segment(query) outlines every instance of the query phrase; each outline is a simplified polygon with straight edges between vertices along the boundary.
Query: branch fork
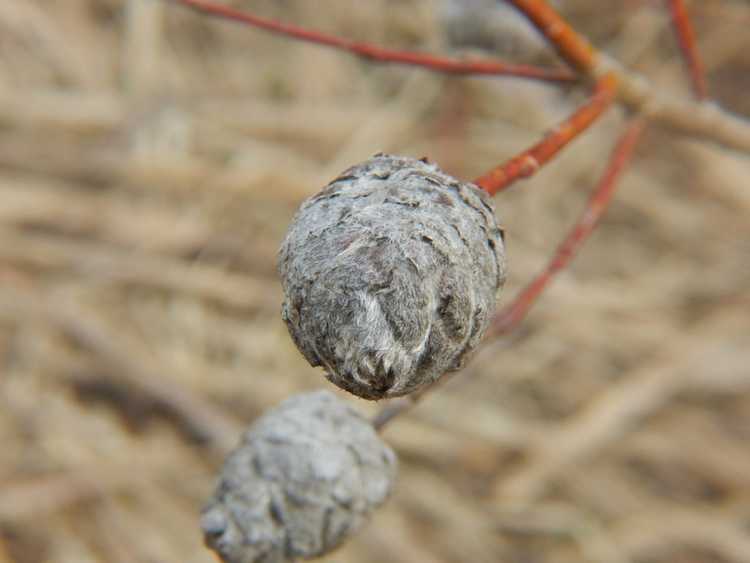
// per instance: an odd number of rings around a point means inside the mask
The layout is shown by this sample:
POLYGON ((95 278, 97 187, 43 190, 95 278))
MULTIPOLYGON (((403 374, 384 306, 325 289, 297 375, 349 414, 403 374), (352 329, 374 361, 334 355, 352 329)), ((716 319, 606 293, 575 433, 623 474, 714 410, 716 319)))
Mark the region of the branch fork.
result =
MULTIPOLYGON (((556 274, 568 264, 599 222, 612 198, 617 182, 632 158, 647 121, 659 123, 683 133, 750 154, 750 122, 731 114, 712 104, 706 104, 707 92, 704 70, 697 51, 695 37, 682 0, 666 0, 677 38, 691 81, 696 101, 678 100, 659 94, 644 77, 626 69, 618 62, 598 50, 557 13, 545 0, 507 0, 531 22, 574 72, 484 60, 459 60, 429 54, 395 50, 350 40, 263 18, 208 0, 169 0, 175 3, 210 16, 254 27, 299 40, 342 50, 375 62, 411 65, 438 72, 479 76, 508 76, 557 83, 581 80, 593 83, 593 92, 587 101, 536 144, 475 179, 473 183, 494 196, 521 179, 530 177, 597 121, 617 101, 637 117, 632 118, 617 142, 604 172, 578 220, 545 267, 512 302, 494 316, 489 335, 496 337, 515 329, 556 274)), ((403 399, 399 399, 375 417, 375 426, 381 428, 417 402, 434 385, 403 399)))

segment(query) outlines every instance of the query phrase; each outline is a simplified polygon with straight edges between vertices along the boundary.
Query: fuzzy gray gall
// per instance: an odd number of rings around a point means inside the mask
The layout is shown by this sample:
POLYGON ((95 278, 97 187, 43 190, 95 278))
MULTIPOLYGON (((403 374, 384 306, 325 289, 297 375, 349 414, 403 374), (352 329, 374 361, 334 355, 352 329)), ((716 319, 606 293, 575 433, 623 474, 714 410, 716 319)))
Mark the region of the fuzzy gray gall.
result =
POLYGON ((363 524, 372 511, 385 501, 391 490, 396 475, 397 463, 395 454, 379 437, 368 420, 327 390, 293 396, 257 420, 244 436, 242 442, 225 461, 217 488, 202 514, 201 523, 206 543, 227 563, 283 563, 320 556, 334 549, 363 524))
POLYGON ((281 313, 296 344, 311 365, 324 367, 328 380, 352 393, 369 400, 405 395, 431 384, 445 372, 460 369, 482 338, 495 307, 496 296, 505 279, 505 257, 503 239, 488 196, 473 184, 460 182, 426 161, 390 155, 378 155, 345 171, 318 194, 305 201, 293 220, 279 253, 279 270, 285 297, 281 313))

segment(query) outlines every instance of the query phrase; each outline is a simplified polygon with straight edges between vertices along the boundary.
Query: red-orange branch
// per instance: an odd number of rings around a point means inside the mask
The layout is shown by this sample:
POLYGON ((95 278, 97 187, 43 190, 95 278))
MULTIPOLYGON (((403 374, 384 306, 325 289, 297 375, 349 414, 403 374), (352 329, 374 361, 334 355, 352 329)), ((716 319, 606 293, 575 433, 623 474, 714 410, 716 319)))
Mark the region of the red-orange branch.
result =
POLYGON ((522 153, 474 180, 474 183, 492 195, 508 187, 517 179, 529 177, 552 158, 564 147, 589 127, 613 102, 617 89, 617 81, 613 74, 607 74, 597 82, 594 93, 588 101, 573 114, 547 134, 543 140, 522 153))
POLYGON ((704 100, 708 98, 708 91, 703 64, 698 52, 696 38, 683 0, 667 0, 671 16, 674 29, 677 36, 679 46, 689 74, 693 90, 695 95, 698 100, 704 100))
POLYGON ((595 228, 610 202, 622 172, 632 157, 636 145, 644 128, 644 120, 635 118, 629 125, 612 152, 605 172, 591 196, 582 215, 564 240, 559 246, 545 269, 521 291, 514 301, 495 315, 488 336, 495 336, 511 331, 522 321, 530 308, 555 275, 567 265, 595 228))
POLYGON ((433 71, 451 74, 492 76, 503 75, 546 81, 561 82, 573 81, 577 77, 565 69, 548 69, 527 65, 515 64, 486 60, 462 60, 422 53, 389 49, 366 43, 357 42, 301 27, 264 18, 207 0, 172 0, 173 2, 211 16, 262 29, 270 32, 299 40, 345 51, 372 61, 422 67, 433 71))
POLYGON ((588 75, 593 74, 597 63, 597 51, 584 37, 579 34, 544 0, 509 0, 551 43, 561 57, 578 70, 588 75))

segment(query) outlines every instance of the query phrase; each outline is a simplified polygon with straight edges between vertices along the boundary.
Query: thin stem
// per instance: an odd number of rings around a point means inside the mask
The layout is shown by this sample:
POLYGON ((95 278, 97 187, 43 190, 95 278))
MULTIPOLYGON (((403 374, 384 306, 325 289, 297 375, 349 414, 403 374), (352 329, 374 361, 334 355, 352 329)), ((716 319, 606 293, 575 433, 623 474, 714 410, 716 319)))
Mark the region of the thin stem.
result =
POLYGON ((462 60, 422 53, 389 49, 362 42, 357 42, 301 27, 264 18, 207 0, 170 0, 176 3, 207 15, 262 29, 277 34, 307 42, 342 50, 375 62, 388 63, 416 66, 443 73, 464 75, 493 76, 503 75, 552 82, 568 82, 576 80, 575 75, 565 69, 548 69, 527 65, 515 64, 486 60, 462 60))
POLYGON ((703 64, 698 52, 695 34, 683 0, 667 0, 668 7, 670 12, 674 29, 678 40, 679 46, 689 74, 695 96, 699 100, 706 100, 708 96, 707 84, 703 64))
MULTIPOLYGON (((680 133, 750 154, 750 122, 714 105, 690 102, 662 93, 639 74, 625 69, 616 61, 597 50, 568 24, 544 0, 509 0, 547 37, 563 58, 591 78, 597 78, 611 71, 618 80, 617 100, 633 111, 641 113, 652 122, 659 123, 680 133)), ((426 54, 392 51, 361 43, 356 43, 256 17, 204 0, 168 0, 209 15, 235 21, 292 37, 337 48, 379 61, 414 65, 441 72, 472 75, 510 75, 547 81, 568 81, 576 79, 564 70, 544 69, 522 65, 509 65, 493 61, 466 61, 433 56, 426 54)))
POLYGON ((453 371, 444 374, 437 380, 428 386, 405 397, 400 397, 390 401, 381 409, 375 415, 372 420, 373 427, 378 431, 380 431, 387 426, 390 422, 416 406, 424 396, 435 391, 461 372, 453 371))
POLYGON ((376 431, 380 432, 393 420, 415 406, 418 402, 418 398, 413 398, 410 396, 395 399, 389 402, 375 414, 372 420, 372 424, 376 431))
MULTIPOLYGON (((564 241, 558 248, 547 267, 528 285, 510 305, 496 314, 484 341, 508 332, 518 326, 531 306, 549 283, 555 274, 567 265, 597 225, 611 200, 618 181, 633 155, 634 150, 645 126, 645 120, 636 117, 630 123, 613 150, 604 173, 586 205, 584 212, 564 241)), ((396 399, 385 405, 372 419, 373 426, 379 431, 385 428, 389 423, 413 408, 428 394, 447 382, 456 372, 445 374, 432 385, 407 397, 396 399)))
POLYGON ((579 71, 590 76, 594 75, 597 66, 598 52, 589 42, 589 41, 578 33, 544 0, 509 0, 548 40, 562 58, 579 71))
POLYGON ((550 160, 563 148, 582 133, 601 116, 614 100, 617 88, 617 81, 614 74, 607 74, 597 82, 594 93, 588 101, 574 113, 547 134, 543 140, 522 153, 474 180, 474 183, 492 195, 496 194, 509 186, 517 179, 529 177, 550 160))
POLYGON ((641 119, 634 119, 620 138, 611 155, 605 172, 589 199, 583 213, 567 236, 557 249, 545 269, 533 279, 511 303, 495 315, 487 337, 503 334, 515 329, 526 315, 528 311, 556 274, 568 264, 595 228, 609 205, 622 172, 631 159, 637 143, 642 133, 645 122, 641 119))

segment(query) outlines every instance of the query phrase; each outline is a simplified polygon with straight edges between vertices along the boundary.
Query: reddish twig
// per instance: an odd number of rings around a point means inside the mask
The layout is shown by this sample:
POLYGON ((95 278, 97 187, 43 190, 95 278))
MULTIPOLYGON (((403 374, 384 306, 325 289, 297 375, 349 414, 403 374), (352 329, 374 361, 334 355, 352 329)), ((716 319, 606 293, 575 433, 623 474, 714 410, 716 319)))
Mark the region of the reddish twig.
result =
POLYGON ((707 84, 703 64, 698 52, 696 38, 683 0, 667 0, 672 22, 678 41, 681 52, 689 73, 694 93, 698 100, 706 100, 708 97, 707 84))
POLYGON ((605 173, 588 201, 584 212, 568 235, 559 246, 546 268, 516 297, 512 303, 496 314, 487 337, 495 336, 511 331, 521 322, 530 308, 555 275, 567 265, 595 228, 611 200, 619 178, 631 158, 644 126, 643 119, 634 119, 619 140, 611 155, 605 173))
POLYGON ((307 42, 339 49, 376 62, 399 64, 422 67, 433 71, 451 74, 492 76, 503 75, 552 82, 567 82, 576 80, 575 75, 565 69, 547 69, 529 65, 515 64, 485 60, 462 60, 422 53, 389 49, 366 43, 349 40, 309 29, 264 18, 207 0, 170 0, 176 3, 207 15, 251 26, 277 34, 307 42))
POLYGON ((734 150, 750 153, 750 122, 714 105, 688 102, 661 93, 642 76, 624 68, 616 61, 596 49, 583 37, 579 34, 543 0, 508 0, 527 17, 550 42, 564 59, 588 77, 596 78, 611 71, 619 81, 617 99, 633 111, 641 113, 652 122, 659 123, 682 133, 708 141, 712 141, 734 150))
MULTIPOLYGON (((249 25, 297 39, 344 50, 376 61, 415 65, 442 72, 477 75, 503 74, 548 80, 568 80, 574 78, 568 72, 542 69, 525 65, 516 65, 487 61, 460 61, 418 53, 391 50, 363 43, 359 43, 288 24, 273 21, 205 0, 171 0, 182 5, 210 15, 249 25)), ((617 81, 612 73, 602 77, 597 83, 594 95, 586 104, 551 132, 543 141, 501 166, 494 169, 474 182, 491 194, 495 194, 518 178, 530 176, 596 120, 612 102, 617 89, 617 81)), ((577 35, 556 13, 543 2, 527 2, 519 0, 515 2, 536 25, 543 26, 551 41, 560 42, 559 51, 564 54, 567 60, 580 68, 590 68, 594 65, 595 51, 586 40, 577 35)))
MULTIPOLYGON (((688 102, 662 95, 639 74, 626 70, 618 63, 595 48, 542 0, 509 0, 545 35, 565 60, 590 78, 597 78, 609 72, 613 73, 619 81, 617 99, 632 110, 643 113, 650 121, 662 124, 684 134, 714 142, 735 150, 750 152, 750 123, 716 106, 688 102)), ((549 81, 569 81, 575 78, 564 71, 517 65, 508 65, 492 61, 465 61, 399 51, 393 51, 311 32, 299 27, 286 25, 248 15, 205 0, 170 0, 210 15, 261 27, 270 31, 352 52, 375 60, 420 66, 433 70, 458 74, 511 75, 549 81), (362 47, 368 52, 357 52, 362 47), (508 72, 512 68, 519 72, 508 72)))
POLYGON ((563 122, 556 127, 540 142, 524 152, 476 179, 474 183, 492 195, 508 187, 517 179, 529 177, 552 158, 564 147, 589 127, 613 102, 617 88, 617 81, 613 74, 607 74, 597 82, 593 96, 580 108, 563 122))
POLYGON ((596 49, 584 37, 579 34, 544 0, 509 0, 548 40, 562 58, 579 71, 591 76, 595 73, 599 57, 596 49))

